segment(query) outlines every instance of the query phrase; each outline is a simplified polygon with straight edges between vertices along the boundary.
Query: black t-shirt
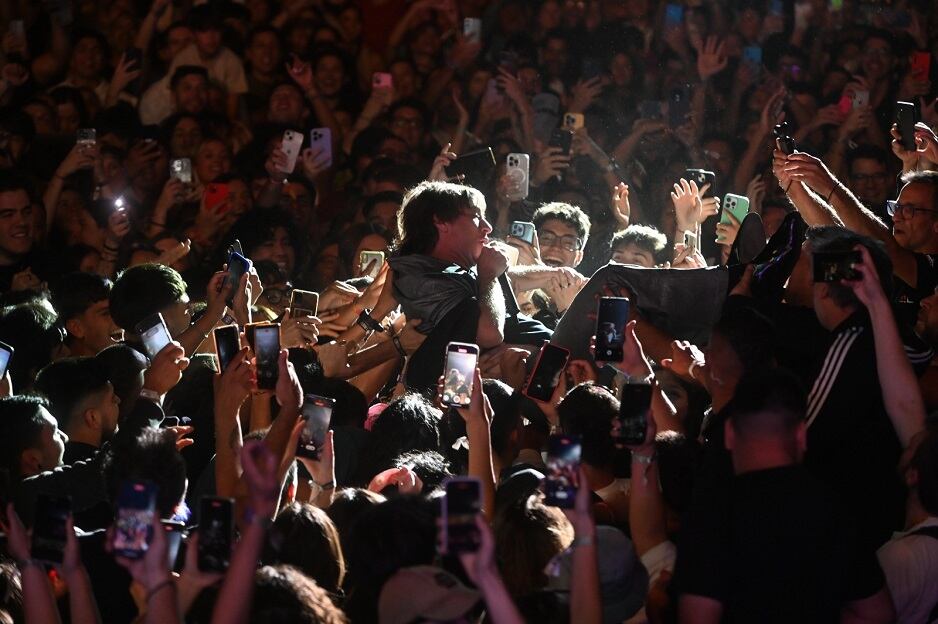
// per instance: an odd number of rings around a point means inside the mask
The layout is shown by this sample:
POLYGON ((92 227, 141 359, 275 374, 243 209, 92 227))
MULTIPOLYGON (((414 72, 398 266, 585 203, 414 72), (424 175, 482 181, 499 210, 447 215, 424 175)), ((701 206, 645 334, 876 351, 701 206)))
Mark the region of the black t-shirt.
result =
POLYGON ((133 621, 139 612, 130 593, 131 575, 117 563, 113 556, 105 550, 106 532, 101 530, 79 536, 81 556, 89 575, 94 596, 103 620, 110 623, 119 624, 133 621))
POLYGON ((914 286, 907 284, 900 279, 896 279, 895 298, 899 303, 909 303, 917 305, 921 300, 933 294, 938 286, 938 254, 928 254, 914 253, 916 265, 916 278, 917 282, 914 286))

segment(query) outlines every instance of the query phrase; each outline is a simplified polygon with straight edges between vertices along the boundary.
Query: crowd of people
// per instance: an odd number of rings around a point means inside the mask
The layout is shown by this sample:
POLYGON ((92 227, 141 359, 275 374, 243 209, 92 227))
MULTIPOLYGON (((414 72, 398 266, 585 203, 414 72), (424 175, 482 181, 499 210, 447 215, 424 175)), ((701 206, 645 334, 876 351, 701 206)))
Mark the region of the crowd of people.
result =
POLYGON ((938 12, 930 0, 113 0, 11 0, 0 3, 0 518, 0 622, 277 622, 406 624, 420 622, 938 622, 938 417, 938 238, 938 12), (636 384, 651 385, 649 405, 638 404, 636 384), (611 297, 623 317, 601 316, 611 297), (566 363, 538 377, 559 352, 566 363))

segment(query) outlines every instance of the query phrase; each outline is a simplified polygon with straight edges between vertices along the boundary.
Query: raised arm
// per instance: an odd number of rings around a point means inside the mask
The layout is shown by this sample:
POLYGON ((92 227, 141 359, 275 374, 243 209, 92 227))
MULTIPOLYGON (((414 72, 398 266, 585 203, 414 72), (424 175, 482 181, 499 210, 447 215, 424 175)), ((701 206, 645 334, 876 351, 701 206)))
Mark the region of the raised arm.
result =
POLYGON ((50 583, 42 565, 31 557, 30 537, 11 503, 6 506, 6 518, 0 525, 7 537, 7 550, 21 572, 23 610, 26 622, 41 624, 61 624, 60 618, 50 583))

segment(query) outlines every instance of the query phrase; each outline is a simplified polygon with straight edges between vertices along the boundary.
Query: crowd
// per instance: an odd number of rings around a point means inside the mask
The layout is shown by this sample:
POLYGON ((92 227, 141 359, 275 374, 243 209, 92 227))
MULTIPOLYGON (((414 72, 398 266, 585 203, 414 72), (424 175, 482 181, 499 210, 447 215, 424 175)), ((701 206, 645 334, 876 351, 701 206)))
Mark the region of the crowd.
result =
POLYGON ((10 0, 0 3, 0 524, 0 622, 289 622, 409 624, 419 622, 938 622, 938 417, 938 231, 938 9, 928 0, 193 0, 10 0))

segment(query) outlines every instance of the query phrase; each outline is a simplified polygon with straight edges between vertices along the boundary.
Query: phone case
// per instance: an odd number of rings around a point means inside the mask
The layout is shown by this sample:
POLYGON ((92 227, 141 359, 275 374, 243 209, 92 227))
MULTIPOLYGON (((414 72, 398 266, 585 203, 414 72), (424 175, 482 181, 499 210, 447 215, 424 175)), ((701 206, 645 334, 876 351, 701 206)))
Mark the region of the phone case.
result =
POLYGON ((750 204, 747 197, 728 193, 724 197, 720 222, 726 224, 732 223, 726 213, 732 214, 741 224, 748 213, 750 204))
POLYGON ((506 175, 511 182, 511 187, 508 195, 508 199, 513 202, 520 201, 528 197, 529 191, 529 182, 530 156, 525 153, 511 153, 507 155, 506 165, 506 175))
POLYGON ((477 42, 481 40, 482 21, 477 18, 464 18, 463 25, 463 35, 468 40, 477 42))
POLYGON ((558 374, 562 374, 568 363, 570 354, 569 350, 563 347, 545 342, 538 354, 538 357, 527 383, 524 388, 523 394, 533 399, 543 401, 549 401, 557 384, 552 384, 544 383, 545 380, 539 374, 541 365, 544 360, 545 353, 552 352, 549 357, 560 356, 560 350, 564 353, 563 358, 563 362, 558 371, 558 374))
POLYGON ((303 141, 303 134, 292 130, 288 130, 284 132, 281 149, 287 157, 285 174, 289 174, 294 171, 303 141))
POLYGON ((917 115, 915 105, 909 102, 899 101, 897 104, 897 111, 896 115, 898 130, 901 136, 901 141, 904 148, 911 151, 916 149, 915 134, 915 125, 917 121, 917 115))
POLYGON ((917 51, 912 53, 910 64, 911 68, 911 72, 915 80, 922 81, 927 80, 930 73, 931 54, 926 51, 917 51))
POLYGON ((359 259, 359 271, 361 275, 374 278, 380 271, 385 259, 384 253, 379 251, 361 251, 359 259), (366 273, 365 271, 368 265, 373 263, 371 269, 366 273))
POLYGON ((509 233, 509 235, 525 242, 532 245, 534 240, 535 227, 533 223, 520 221, 511 222, 509 233))
POLYGON ((192 172, 191 159, 186 158, 172 160, 170 167, 171 171, 170 173, 171 177, 187 184, 192 183, 192 172))
POLYGON ((84 129, 78 129, 76 137, 76 141, 79 145, 88 146, 93 146, 96 142, 96 129, 92 128, 88 128, 84 129))
POLYGON ((863 90, 854 91, 852 99, 852 107, 853 109, 865 107, 869 104, 869 91, 863 90))
POLYGON ((6 373, 10 361, 14 352, 14 348, 6 343, 0 342, 0 377, 3 377, 6 373))
POLYGON ((326 163, 326 167, 331 167, 333 163, 331 129, 326 127, 315 128, 310 131, 310 147, 314 152, 318 152, 328 154, 328 159, 326 163))
POLYGON ((581 113, 565 113, 564 117, 563 126, 568 129, 572 130, 576 130, 584 127, 585 121, 584 115, 581 113))
POLYGON ((205 205, 207 210, 212 211, 221 216, 231 208, 225 202, 229 192, 228 185, 223 183, 211 183, 206 186, 205 193, 205 205))
POLYGON ((377 72, 373 74, 372 83, 372 89, 393 89, 393 76, 389 73, 377 72))

